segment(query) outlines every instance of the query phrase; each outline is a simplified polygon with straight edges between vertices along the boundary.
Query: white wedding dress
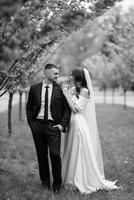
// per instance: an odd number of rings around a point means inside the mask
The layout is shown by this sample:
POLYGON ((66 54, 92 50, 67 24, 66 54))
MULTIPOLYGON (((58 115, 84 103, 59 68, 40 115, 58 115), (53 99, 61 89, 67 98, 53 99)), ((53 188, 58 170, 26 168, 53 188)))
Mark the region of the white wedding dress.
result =
POLYGON ((120 188, 115 185, 116 181, 112 182, 105 179, 102 157, 100 142, 96 120, 95 107, 94 101, 92 101, 93 94, 92 91, 92 85, 88 84, 90 91, 90 98, 86 98, 80 95, 79 99, 73 96, 73 100, 78 111, 77 113, 72 113, 70 121, 70 128, 68 132, 64 136, 63 154, 62 159, 62 173, 63 185, 71 185, 76 188, 82 193, 88 194, 96 191, 100 189, 111 190, 120 188))

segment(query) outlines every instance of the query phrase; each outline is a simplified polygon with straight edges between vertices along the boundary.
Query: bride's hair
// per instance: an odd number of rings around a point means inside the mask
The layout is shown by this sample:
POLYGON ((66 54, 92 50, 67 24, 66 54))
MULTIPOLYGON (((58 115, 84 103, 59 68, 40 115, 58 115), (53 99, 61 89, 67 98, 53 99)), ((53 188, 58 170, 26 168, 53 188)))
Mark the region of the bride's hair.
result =
MULTIPOLYGON (((85 78, 84 71, 83 69, 74 69, 72 72, 72 76, 74 77, 74 81, 76 82, 80 82, 82 88, 83 87, 87 88, 87 83, 85 78)), ((80 88, 76 88, 77 92, 79 93, 80 92, 80 88)))

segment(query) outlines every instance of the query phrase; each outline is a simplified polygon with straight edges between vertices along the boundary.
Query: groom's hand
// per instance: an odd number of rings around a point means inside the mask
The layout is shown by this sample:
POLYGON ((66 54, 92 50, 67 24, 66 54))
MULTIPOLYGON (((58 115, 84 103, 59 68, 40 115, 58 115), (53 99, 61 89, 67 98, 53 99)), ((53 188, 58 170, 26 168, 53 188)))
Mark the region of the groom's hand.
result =
POLYGON ((52 127, 58 127, 61 132, 63 131, 63 127, 59 124, 56 125, 52 127))

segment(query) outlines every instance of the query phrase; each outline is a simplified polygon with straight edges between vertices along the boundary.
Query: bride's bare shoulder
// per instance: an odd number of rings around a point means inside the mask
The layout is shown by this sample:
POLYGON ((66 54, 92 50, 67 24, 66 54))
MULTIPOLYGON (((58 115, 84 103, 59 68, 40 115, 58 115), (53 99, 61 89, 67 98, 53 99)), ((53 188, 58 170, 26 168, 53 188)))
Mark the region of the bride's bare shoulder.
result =
POLYGON ((80 95, 85 97, 88 98, 89 98, 89 90, 86 88, 81 88, 80 95))

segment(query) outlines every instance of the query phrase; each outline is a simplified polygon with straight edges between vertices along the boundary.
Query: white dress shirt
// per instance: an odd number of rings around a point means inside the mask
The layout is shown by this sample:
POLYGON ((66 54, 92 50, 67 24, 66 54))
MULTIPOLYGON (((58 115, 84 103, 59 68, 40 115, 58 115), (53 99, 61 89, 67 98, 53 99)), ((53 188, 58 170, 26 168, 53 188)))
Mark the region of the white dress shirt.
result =
MULTIPOLYGON (((46 85, 44 81, 43 82, 42 86, 41 99, 41 107, 39 113, 37 117, 37 119, 44 119, 44 115, 45 101, 45 95, 46 87, 45 89, 46 85)), ((53 120, 53 117, 52 119, 50 108, 51 98, 53 86, 53 84, 49 84, 48 87, 49 85, 48 90, 48 119, 53 120)))

